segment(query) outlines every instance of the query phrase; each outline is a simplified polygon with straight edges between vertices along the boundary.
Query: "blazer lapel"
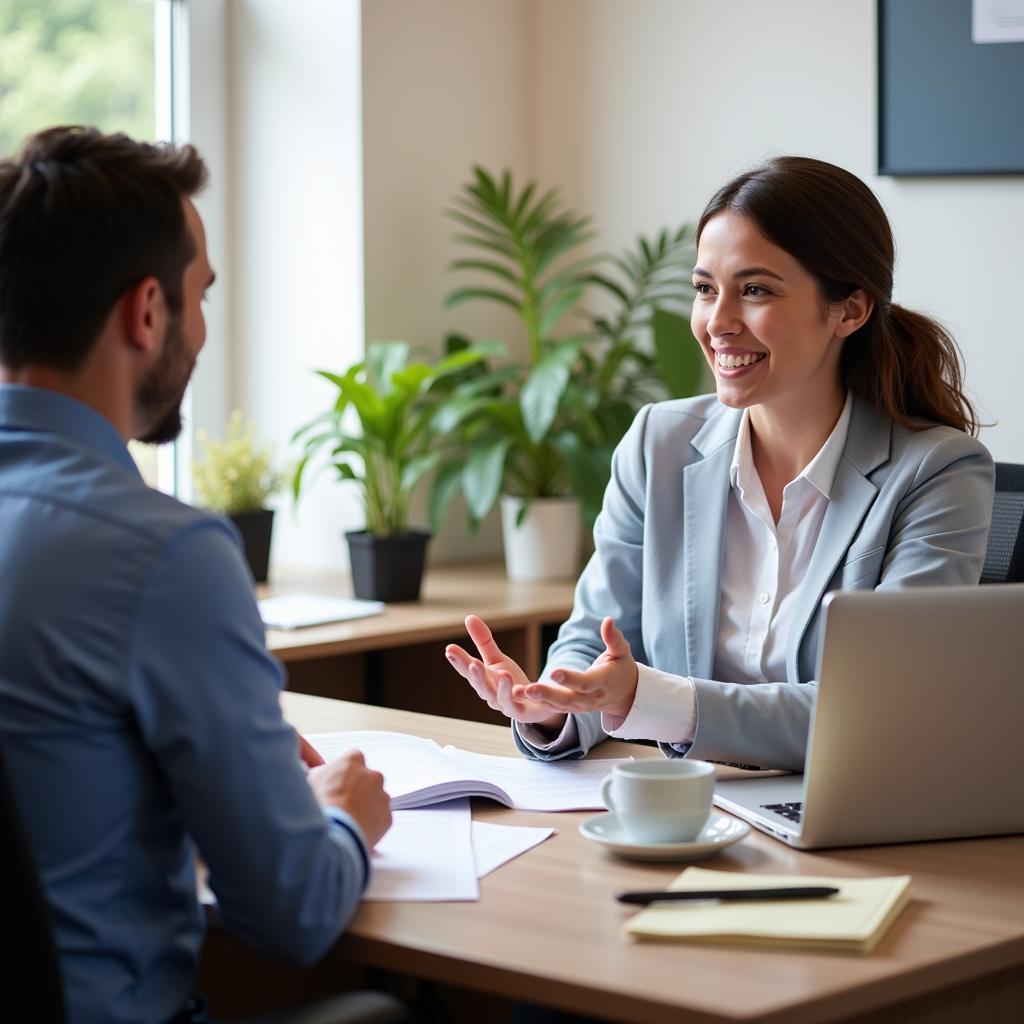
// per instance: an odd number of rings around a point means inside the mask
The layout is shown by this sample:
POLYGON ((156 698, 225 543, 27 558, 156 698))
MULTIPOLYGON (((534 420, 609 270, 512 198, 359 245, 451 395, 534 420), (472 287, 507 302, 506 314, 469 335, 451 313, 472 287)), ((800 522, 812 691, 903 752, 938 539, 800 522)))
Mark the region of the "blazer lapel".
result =
POLYGON ((889 459, 891 440, 891 426, 888 420, 854 394, 854 404, 848 437, 832 488, 828 505, 795 611, 787 653, 787 675, 791 682, 799 679, 799 652, 806 633, 819 607, 829 581, 850 547, 864 517, 879 492, 866 475, 889 459))
POLYGON ((701 678, 711 678, 716 644, 720 598, 720 580, 730 481, 730 468, 741 415, 730 410, 708 421, 693 439, 691 444, 703 455, 701 459, 684 468, 684 525, 683 548, 684 583, 683 602, 688 674, 701 678))

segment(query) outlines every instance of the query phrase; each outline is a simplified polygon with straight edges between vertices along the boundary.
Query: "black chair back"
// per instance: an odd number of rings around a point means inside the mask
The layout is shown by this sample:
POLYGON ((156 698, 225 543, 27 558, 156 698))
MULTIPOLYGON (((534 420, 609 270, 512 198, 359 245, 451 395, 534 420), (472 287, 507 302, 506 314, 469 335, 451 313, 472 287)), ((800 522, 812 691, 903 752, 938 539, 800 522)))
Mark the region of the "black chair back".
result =
POLYGON ((11 1024, 65 1024, 65 1008, 58 956, 53 938, 50 914, 20 814, 0 742, 0 1019, 11 1024))
POLYGON ((1024 465, 996 463, 996 485, 992 519, 987 551, 980 583, 1024 582, 1024 465))

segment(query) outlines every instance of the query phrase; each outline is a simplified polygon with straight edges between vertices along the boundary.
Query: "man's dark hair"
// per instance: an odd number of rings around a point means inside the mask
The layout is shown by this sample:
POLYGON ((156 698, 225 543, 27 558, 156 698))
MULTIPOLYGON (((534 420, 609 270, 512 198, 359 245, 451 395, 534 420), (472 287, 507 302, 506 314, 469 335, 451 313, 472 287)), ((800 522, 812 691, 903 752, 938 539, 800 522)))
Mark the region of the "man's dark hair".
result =
POLYGON ((106 135, 90 127, 56 127, 30 137, 14 158, 0 161, 0 363, 12 370, 35 364, 73 372, 83 364, 119 297, 148 275, 158 278, 172 315, 182 309, 182 274, 196 252, 185 222, 181 199, 195 195, 205 184, 207 171, 194 147, 140 143, 123 134, 106 135))

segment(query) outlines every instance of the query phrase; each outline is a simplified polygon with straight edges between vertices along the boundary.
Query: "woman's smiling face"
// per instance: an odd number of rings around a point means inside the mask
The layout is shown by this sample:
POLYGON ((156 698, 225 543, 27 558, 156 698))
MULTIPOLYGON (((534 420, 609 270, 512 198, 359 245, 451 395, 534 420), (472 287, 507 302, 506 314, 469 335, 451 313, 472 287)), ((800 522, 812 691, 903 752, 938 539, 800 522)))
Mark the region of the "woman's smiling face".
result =
POLYGON ((697 292, 691 321, 693 332, 713 370, 719 400, 729 407, 742 408, 758 405, 790 412, 805 404, 816 405, 841 392, 839 366, 843 335, 843 304, 828 305, 816 280, 794 257, 768 240, 750 218, 726 210, 708 220, 701 235, 692 281, 697 292))

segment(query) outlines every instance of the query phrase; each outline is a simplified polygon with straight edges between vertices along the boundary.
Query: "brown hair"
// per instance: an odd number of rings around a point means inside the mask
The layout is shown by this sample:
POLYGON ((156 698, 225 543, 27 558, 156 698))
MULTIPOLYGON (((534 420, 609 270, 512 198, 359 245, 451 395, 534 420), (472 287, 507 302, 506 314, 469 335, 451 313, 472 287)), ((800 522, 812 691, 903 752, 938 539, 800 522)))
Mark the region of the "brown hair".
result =
POLYGON ((0 161, 0 363, 14 370, 34 363, 68 371, 77 369, 86 358, 117 300, 144 277, 157 277, 173 315, 182 309, 182 274, 196 252, 185 222, 182 199, 196 194, 206 181, 206 167, 194 147, 140 143, 122 134, 106 135, 89 127, 57 127, 29 138, 14 158, 0 161))
POLYGON ((712 197, 698 222, 697 239, 710 218, 727 208, 751 219, 769 240, 793 256, 817 279, 826 302, 840 302, 859 288, 874 300, 874 309, 864 325, 844 341, 840 367, 842 382, 896 422, 912 429, 921 429, 920 419, 977 434, 979 424, 976 413, 963 391, 961 359, 956 344, 946 330, 934 320, 891 303, 895 249, 891 228, 881 205, 869 188, 855 175, 829 163, 803 157, 777 157, 729 182, 712 197))

